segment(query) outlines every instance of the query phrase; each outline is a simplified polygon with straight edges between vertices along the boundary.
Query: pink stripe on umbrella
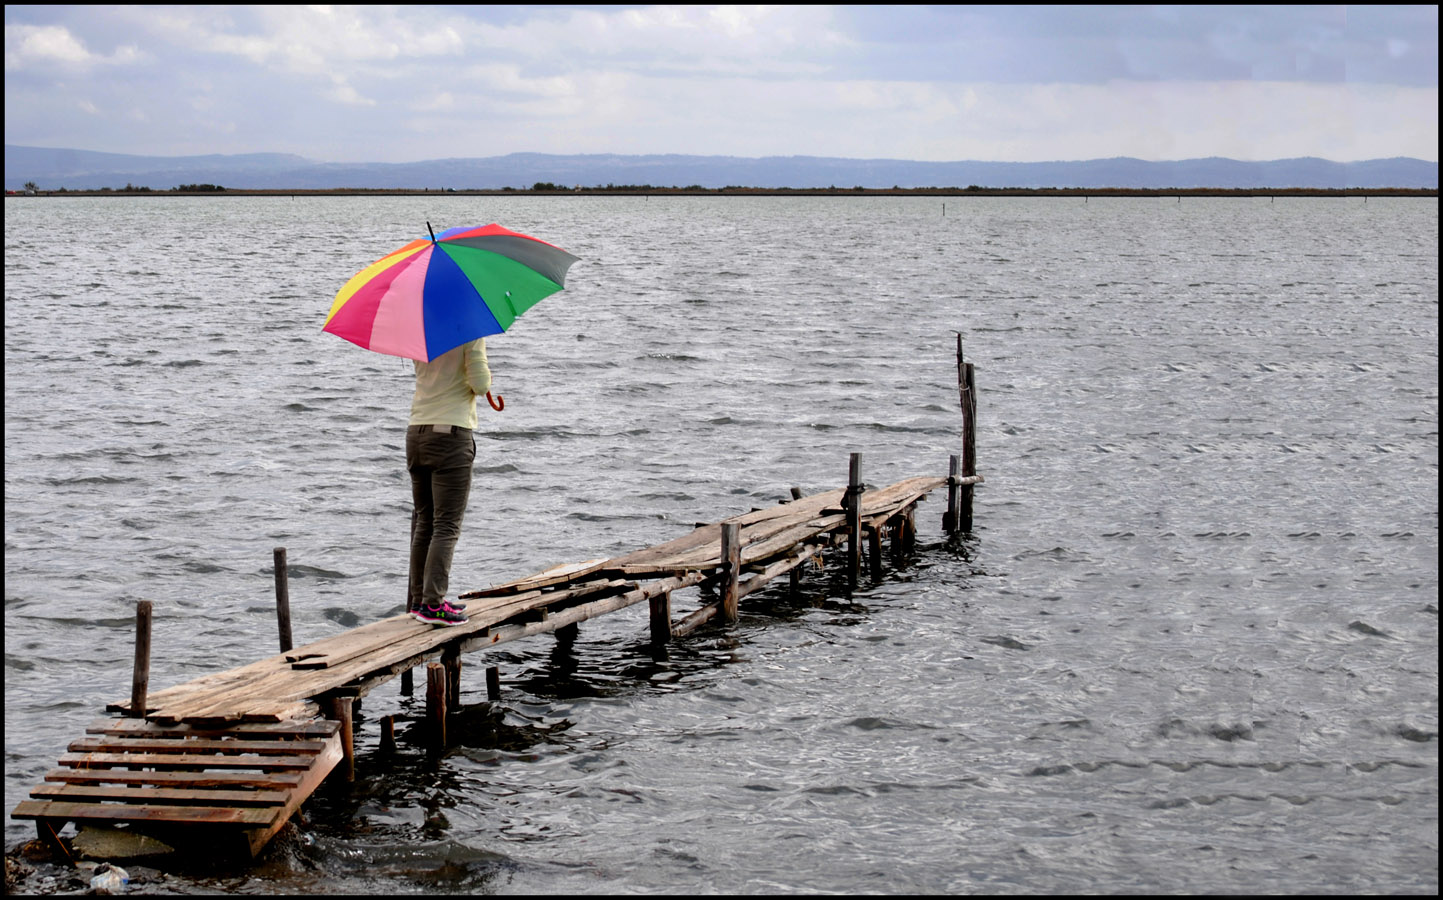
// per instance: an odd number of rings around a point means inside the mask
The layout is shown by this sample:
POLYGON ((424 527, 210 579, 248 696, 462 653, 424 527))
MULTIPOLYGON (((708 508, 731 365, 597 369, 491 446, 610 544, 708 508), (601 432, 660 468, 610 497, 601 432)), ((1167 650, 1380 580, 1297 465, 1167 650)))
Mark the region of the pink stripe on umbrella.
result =
POLYGON ((422 310, 420 306, 426 274, 433 249, 428 248, 394 267, 385 283, 379 278, 362 288, 347 305, 360 301, 371 307, 374 291, 374 312, 370 326, 367 348, 374 351, 414 359, 428 359, 422 310))

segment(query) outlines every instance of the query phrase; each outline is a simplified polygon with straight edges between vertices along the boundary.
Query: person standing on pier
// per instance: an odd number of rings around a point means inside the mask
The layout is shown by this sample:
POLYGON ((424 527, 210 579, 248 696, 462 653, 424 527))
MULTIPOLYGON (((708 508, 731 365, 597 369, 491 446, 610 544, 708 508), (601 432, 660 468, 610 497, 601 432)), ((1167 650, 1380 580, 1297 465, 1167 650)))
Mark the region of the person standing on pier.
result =
POLYGON ((487 394, 492 380, 483 338, 477 338, 427 362, 415 361, 415 386, 405 445, 406 465, 411 478, 413 501, 408 589, 408 612, 419 621, 446 626, 462 625, 467 620, 463 609, 446 601, 450 570, 470 492, 476 449, 474 431, 478 423, 476 399, 487 394))

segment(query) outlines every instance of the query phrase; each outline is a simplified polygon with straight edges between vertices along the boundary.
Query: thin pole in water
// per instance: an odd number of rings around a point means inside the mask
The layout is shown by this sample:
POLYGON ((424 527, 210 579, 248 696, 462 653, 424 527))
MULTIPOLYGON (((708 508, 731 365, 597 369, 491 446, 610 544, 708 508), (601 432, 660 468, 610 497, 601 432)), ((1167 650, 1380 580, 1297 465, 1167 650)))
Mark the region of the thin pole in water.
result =
POLYGON ((136 603, 136 639, 131 702, 129 713, 131 717, 145 718, 146 712, 151 642, 152 602, 148 600, 141 600, 136 603))
POLYGON ((293 647, 291 619, 289 604, 287 550, 283 547, 278 547, 273 549, 275 590, 276 596, 279 646, 281 653, 289 652, 293 647))

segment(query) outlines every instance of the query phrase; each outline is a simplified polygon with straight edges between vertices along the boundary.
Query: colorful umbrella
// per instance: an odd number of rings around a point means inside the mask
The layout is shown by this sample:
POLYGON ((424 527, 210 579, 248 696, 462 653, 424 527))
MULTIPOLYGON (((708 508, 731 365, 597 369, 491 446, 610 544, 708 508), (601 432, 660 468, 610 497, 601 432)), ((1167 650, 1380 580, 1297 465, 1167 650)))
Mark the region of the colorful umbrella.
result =
POLYGON ((578 258, 551 244, 492 224, 481 227, 459 227, 407 244, 357 273, 336 295, 323 329, 367 349, 426 362, 475 338, 502 333, 512 326, 515 319, 542 299, 564 288, 565 273, 578 258))

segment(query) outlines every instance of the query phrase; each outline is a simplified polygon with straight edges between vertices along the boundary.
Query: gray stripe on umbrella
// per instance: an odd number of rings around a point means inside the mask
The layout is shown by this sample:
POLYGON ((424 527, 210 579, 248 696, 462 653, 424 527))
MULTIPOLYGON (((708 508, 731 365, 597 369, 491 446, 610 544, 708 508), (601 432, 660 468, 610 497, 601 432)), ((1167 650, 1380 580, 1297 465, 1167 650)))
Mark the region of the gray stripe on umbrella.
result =
POLYGON ((444 239, 440 242, 447 245, 473 248, 496 253, 529 267, 564 288, 564 279, 568 269, 579 258, 554 246, 528 238, 505 235, 479 235, 460 239, 448 240, 444 239))

